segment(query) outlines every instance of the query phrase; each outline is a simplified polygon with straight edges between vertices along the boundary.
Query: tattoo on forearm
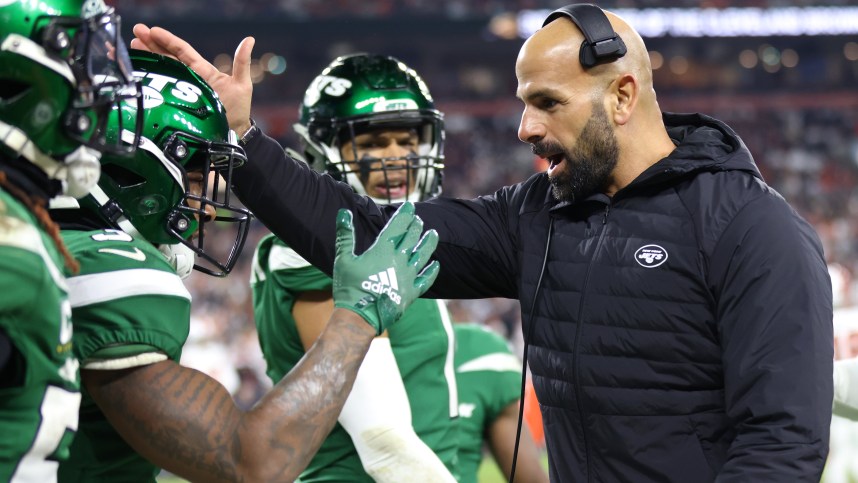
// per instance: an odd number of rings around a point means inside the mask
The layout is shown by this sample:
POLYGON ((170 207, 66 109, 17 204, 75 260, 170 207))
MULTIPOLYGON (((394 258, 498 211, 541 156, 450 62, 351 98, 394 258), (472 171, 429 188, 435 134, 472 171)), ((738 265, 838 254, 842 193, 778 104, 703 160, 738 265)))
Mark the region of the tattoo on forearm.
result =
POLYGON ((158 364, 126 373, 105 384, 96 386, 93 395, 112 423, 136 450, 157 464, 187 478, 209 481, 282 481, 294 479, 306 466, 334 425, 351 388, 372 337, 360 319, 335 316, 317 342, 299 363, 249 412, 241 413, 224 387, 207 375, 171 362, 158 364))

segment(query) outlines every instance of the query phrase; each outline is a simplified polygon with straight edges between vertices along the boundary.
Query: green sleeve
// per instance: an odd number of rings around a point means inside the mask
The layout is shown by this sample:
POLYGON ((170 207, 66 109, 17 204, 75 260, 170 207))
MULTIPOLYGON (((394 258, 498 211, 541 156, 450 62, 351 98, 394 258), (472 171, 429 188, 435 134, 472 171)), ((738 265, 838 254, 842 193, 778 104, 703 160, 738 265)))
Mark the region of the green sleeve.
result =
POLYGON ((297 362, 305 354, 292 312, 296 300, 300 293, 310 290, 330 290, 332 282, 330 278, 312 266, 272 235, 263 238, 258 245, 253 257, 251 281, 254 315, 259 341, 267 367, 266 372, 273 383, 279 381, 297 362))
POLYGON ((332 278, 313 266, 281 241, 275 238, 270 248, 268 256, 268 267, 270 274, 277 282, 277 286, 284 290, 297 294, 308 291, 330 291, 332 287, 332 278))
POLYGON ((189 331, 191 298, 181 279, 152 244, 112 230, 100 230, 89 232, 70 231, 63 234, 64 239, 81 266, 79 274, 68 279, 74 329, 75 352, 84 366, 106 359, 127 359, 128 367, 155 362, 164 358, 133 359, 135 355, 158 352, 178 362, 189 331))

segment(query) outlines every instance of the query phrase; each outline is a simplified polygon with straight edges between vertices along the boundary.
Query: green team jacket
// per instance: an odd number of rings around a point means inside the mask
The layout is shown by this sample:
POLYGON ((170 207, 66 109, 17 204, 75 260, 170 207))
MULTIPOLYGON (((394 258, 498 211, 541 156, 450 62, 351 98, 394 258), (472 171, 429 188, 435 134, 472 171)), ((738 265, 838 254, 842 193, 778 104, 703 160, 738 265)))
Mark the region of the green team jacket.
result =
MULTIPOLYGON (((81 265, 80 273, 68 280, 74 327, 74 349, 82 368, 99 369, 111 368, 118 369, 145 365, 169 358, 178 362, 189 331, 191 297, 181 280, 162 254, 150 243, 117 230, 78 231, 64 230, 62 235, 68 247, 81 265)), ((153 482, 160 470, 136 453, 111 426, 104 415, 84 390, 81 406, 80 428, 72 446, 70 459, 60 466, 59 482, 153 482)))
MULTIPOLYGON (((415 432, 455 475, 457 455, 457 403, 455 377, 453 370, 453 335, 449 316, 442 302, 420 298, 389 331, 390 342, 409 399, 415 432)), ((292 309, 297 296, 306 291, 331 291, 332 279, 314 267, 270 234, 261 240, 254 256, 251 284, 253 290, 254 312, 260 343, 267 365, 267 374, 276 384, 305 353, 297 331, 292 309)), ((372 482, 365 472, 348 434, 338 423, 301 476, 301 482, 372 482)))
POLYGON ((0 331, 4 332, 12 347, 11 354, 0 379, 0 482, 33 481, 55 481, 58 463, 67 457, 73 433, 77 427, 80 398, 77 363, 72 354, 72 331, 70 309, 63 272, 64 263, 56 246, 27 208, 5 191, 0 188, 0 331))

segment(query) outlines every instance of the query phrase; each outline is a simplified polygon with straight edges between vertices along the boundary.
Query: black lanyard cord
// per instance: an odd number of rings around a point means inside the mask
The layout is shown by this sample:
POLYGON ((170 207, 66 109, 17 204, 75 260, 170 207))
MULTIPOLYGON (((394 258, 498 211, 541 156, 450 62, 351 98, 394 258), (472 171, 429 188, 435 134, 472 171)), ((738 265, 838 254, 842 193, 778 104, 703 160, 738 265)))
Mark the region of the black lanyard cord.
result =
POLYGON ((529 324, 527 332, 524 338, 524 343, 522 361, 522 375, 517 428, 512 462, 509 479, 509 483, 513 483, 515 475, 523 418, 527 375, 528 353, 529 344, 535 323, 534 315, 543 278, 547 264, 551 238, 553 230, 553 218, 549 217, 549 223, 543 262, 534 293, 532 306, 530 307, 529 324))

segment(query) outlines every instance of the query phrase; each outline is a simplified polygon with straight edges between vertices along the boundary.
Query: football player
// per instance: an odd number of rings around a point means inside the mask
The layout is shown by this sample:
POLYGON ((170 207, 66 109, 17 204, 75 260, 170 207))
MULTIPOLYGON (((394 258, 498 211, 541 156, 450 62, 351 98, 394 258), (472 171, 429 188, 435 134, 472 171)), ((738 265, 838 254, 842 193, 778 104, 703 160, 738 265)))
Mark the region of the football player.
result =
POLYGON ((105 144, 104 130, 110 110, 127 94, 136 97, 129 59, 119 34, 119 18, 99 0, 0 1, 0 435, 0 481, 56 482, 57 462, 67 457, 70 440, 78 425, 79 385, 77 363, 72 354, 72 329, 64 270, 74 271, 77 265, 60 239, 57 227, 48 216, 47 201, 59 193, 83 197, 98 180, 100 151, 116 147, 105 144))
MULTIPOLYGON (((80 429, 71 449, 71 458, 60 467, 60 481, 154 481, 160 467, 189 480, 214 482, 294 480, 334 424, 370 341, 396 320, 408 304, 429 286, 438 270, 433 263, 421 276, 416 272, 427 263, 437 237, 434 232, 418 243, 422 224, 413 214, 413 205, 405 205, 380 241, 359 257, 352 256, 351 217, 341 213, 338 225, 336 311, 331 315, 328 329, 302 362, 247 413, 237 408, 228 391, 213 378, 179 364, 181 350, 189 331, 191 299, 181 280, 193 266, 211 275, 226 275, 243 245, 251 214, 231 201, 228 189, 232 172, 246 160, 227 124, 223 107, 210 87, 181 63, 153 54, 133 51, 133 66, 144 87, 144 126, 133 162, 106 156, 99 185, 76 208, 57 210, 66 243, 82 265, 79 274, 68 279, 75 332, 75 353, 80 360, 83 395, 80 429), (236 227, 230 253, 221 258, 212 254, 204 230, 213 221, 236 227), (359 287, 362 280, 383 270, 397 273, 399 289, 382 295, 359 287)), ((134 137, 111 123, 109 133, 131 142, 134 137)), ((132 107, 124 106, 123 116, 134 112, 132 107)))
MULTIPOLYGON (((405 323, 398 324, 373 342, 337 424, 301 478, 302 482, 325 481, 454 481, 456 450, 457 391, 453 363, 454 336, 446 307, 442 301, 421 299, 404 316, 405 323)), ((393 57, 370 54, 354 54, 336 58, 314 79, 306 91, 295 130, 302 140, 301 153, 291 153, 316 169, 348 184, 357 192, 383 204, 426 199, 440 194, 443 156, 443 119, 422 79, 411 68, 393 57)), ((324 329, 333 308, 332 279, 273 236, 267 236, 256 249, 252 279, 255 319, 269 377, 276 382, 296 365, 324 329)), ((368 284, 384 288, 395 287, 397 281, 382 272, 370 278, 368 284)))
MULTIPOLYGON (((514 454, 516 431, 518 427, 522 364, 512 352, 507 342, 502 336, 482 325, 470 323, 455 323, 454 327, 456 342, 455 360, 456 374, 459 390, 460 440, 459 457, 460 483, 476 483, 478 470, 483 459, 483 447, 485 442, 507 479, 510 475, 514 454)), ((539 460, 539 454, 526 425, 521 425, 522 430, 516 465, 515 481, 523 483, 548 482, 548 477, 539 460)))

